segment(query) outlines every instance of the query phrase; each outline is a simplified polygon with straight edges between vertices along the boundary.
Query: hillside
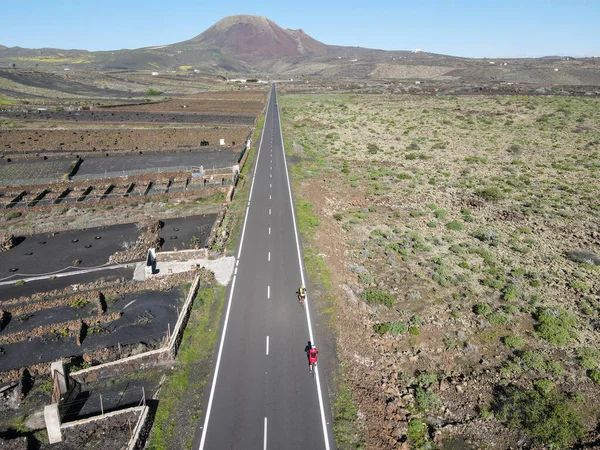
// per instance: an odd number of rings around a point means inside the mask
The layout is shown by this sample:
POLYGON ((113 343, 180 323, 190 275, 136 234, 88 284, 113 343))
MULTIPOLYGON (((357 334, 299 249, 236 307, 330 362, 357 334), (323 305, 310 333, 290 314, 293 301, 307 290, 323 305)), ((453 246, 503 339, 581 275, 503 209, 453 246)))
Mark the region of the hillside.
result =
POLYGON ((197 36, 179 43, 129 50, 90 52, 85 50, 33 49, 0 46, 0 68, 47 69, 120 70, 187 71, 194 69, 207 73, 229 76, 239 74, 260 76, 273 75, 292 78, 302 76, 333 78, 416 80, 429 80, 437 82, 498 83, 531 83, 547 85, 600 86, 600 58, 580 58, 551 56, 543 58, 511 59, 474 59, 423 52, 378 50, 359 47, 332 46, 315 40, 302 30, 284 29, 263 16, 237 15, 224 18, 197 36))

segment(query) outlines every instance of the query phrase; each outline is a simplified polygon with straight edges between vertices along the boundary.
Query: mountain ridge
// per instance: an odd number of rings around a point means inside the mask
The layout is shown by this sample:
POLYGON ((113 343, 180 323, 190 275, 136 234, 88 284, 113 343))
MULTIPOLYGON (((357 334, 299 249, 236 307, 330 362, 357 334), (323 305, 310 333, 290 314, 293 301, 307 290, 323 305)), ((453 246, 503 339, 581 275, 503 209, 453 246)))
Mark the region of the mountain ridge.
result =
POLYGON ((419 51, 374 49, 325 44, 311 37, 301 29, 285 29, 263 16, 235 15, 224 18, 191 39, 171 44, 140 48, 109 51, 66 50, 46 48, 34 49, 0 46, 0 67, 34 69, 40 67, 90 68, 94 70, 133 70, 176 71, 197 70, 222 76, 239 75, 265 76, 272 75, 291 77, 306 76, 316 77, 398 79, 463 80, 470 82, 491 82, 590 85, 600 85, 600 59, 547 56, 542 58, 467 58, 419 51))

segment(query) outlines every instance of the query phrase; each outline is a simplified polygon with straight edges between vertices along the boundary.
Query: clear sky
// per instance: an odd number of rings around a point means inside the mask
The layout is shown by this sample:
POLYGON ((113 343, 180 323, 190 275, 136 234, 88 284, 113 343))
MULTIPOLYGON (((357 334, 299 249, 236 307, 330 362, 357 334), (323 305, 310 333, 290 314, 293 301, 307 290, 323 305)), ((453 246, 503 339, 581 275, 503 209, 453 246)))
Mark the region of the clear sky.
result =
POLYGON ((398 0, 312 0, 278 1, 268 0, 256 2, 246 0, 210 1, 177 0, 168 2, 155 0, 32 0, 22 1, 4 0, 0 6, 0 45, 32 48, 49 47, 66 49, 111 50, 169 44, 192 38, 226 16, 238 14, 264 15, 284 28, 302 29, 312 37, 327 44, 368 47, 391 50, 412 50, 418 48, 428 52, 470 57, 529 57, 553 55, 586 56, 600 56, 600 0, 416 0, 412 1, 398 0))

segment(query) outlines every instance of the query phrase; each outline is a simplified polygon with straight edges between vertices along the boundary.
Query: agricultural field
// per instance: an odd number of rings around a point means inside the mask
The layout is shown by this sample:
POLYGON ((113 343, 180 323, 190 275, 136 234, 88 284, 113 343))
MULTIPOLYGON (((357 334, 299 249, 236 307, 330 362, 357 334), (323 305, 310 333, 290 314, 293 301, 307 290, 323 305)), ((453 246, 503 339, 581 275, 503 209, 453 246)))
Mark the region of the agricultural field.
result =
POLYGON ((335 379, 338 395, 333 406, 339 448, 492 448, 566 448, 573 442, 586 449, 598 445, 597 429, 600 412, 600 302, 600 185, 600 105, 597 99, 583 97, 350 95, 281 95, 280 100, 284 136, 294 181, 299 224, 304 234, 305 256, 317 301, 337 334, 341 366, 335 379))
POLYGON ((222 138, 228 146, 242 146, 249 133, 249 127, 218 127, 156 128, 137 126, 128 127, 126 131, 120 127, 84 128, 62 125, 59 129, 46 128, 44 123, 35 123, 36 129, 12 129, 0 130, 0 146, 5 154, 13 159, 18 156, 37 155, 44 155, 48 156, 69 151, 76 152, 110 151, 133 152, 152 150, 170 150, 195 149, 204 142, 203 146, 218 146, 222 138))
POLYGON ((246 142, 255 136, 258 116, 263 110, 267 89, 261 85, 256 91, 231 88, 215 77, 152 77, 148 74, 92 74, 74 71, 67 75, 18 71, 0 74, 0 310, 0 448, 49 448, 43 406, 59 403, 63 442, 51 448, 79 448, 102 445, 125 446, 142 414, 138 406, 150 401, 155 423, 154 443, 179 439, 182 445, 193 438, 197 424, 187 412, 200 402, 208 375, 226 284, 234 265, 225 255, 236 220, 228 210, 238 180, 243 180, 244 166, 250 152, 246 142), (60 359, 64 363, 69 382, 64 396, 49 366, 60 359), (147 263, 148 249, 156 249, 156 260, 147 263), (95 421, 79 423, 90 416, 95 421))

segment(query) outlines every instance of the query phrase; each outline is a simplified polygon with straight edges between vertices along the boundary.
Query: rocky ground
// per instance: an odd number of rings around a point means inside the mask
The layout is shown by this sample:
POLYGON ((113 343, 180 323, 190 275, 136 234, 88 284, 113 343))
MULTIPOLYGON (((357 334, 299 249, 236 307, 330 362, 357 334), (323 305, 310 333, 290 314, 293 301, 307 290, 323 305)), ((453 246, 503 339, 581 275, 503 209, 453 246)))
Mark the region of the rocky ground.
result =
POLYGON ((311 95, 280 97, 287 150, 298 161, 292 170, 301 209, 315 217, 304 225, 312 231, 310 246, 330 272, 339 352, 358 412, 354 420, 368 448, 541 448, 546 443, 562 449, 574 441, 588 449, 598 445, 599 355, 597 350, 600 291, 597 275, 600 251, 597 204, 600 131, 597 100, 548 97, 444 97, 311 95), (530 404, 544 405, 544 412, 528 410, 530 404))

